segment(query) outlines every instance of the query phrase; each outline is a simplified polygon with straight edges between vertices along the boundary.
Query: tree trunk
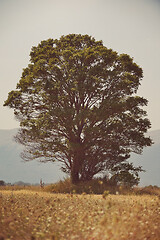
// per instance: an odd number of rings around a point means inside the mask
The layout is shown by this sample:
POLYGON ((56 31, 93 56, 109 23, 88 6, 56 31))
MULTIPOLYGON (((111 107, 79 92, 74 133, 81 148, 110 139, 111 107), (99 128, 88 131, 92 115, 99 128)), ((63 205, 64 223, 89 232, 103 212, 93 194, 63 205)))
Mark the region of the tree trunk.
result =
POLYGON ((71 183, 74 184, 78 184, 79 182, 79 175, 78 170, 77 172, 74 168, 71 172, 71 183))
POLYGON ((82 167, 83 158, 84 152, 82 145, 80 142, 79 138, 78 140, 74 142, 74 148, 73 153, 74 151, 73 158, 73 162, 71 168, 71 182, 74 184, 78 184, 80 180, 80 171, 82 167))

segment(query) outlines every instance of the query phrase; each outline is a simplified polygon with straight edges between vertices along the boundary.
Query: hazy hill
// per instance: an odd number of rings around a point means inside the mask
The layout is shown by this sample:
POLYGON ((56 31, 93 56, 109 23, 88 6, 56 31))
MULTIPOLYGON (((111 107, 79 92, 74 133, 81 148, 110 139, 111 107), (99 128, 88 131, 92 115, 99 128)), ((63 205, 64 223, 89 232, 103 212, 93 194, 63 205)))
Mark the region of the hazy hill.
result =
POLYGON ((141 165, 146 172, 140 174, 141 180, 140 184, 144 186, 145 185, 155 185, 160 186, 160 130, 156 130, 148 133, 149 136, 153 139, 154 143, 151 147, 145 147, 142 155, 133 154, 131 158, 131 161, 136 165, 141 165))
POLYGON ((52 163, 39 163, 35 161, 28 162, 24 162, 20 157, 20 153, 22 150, 22 146, 18 144, 13 140, 13 136, 17 133, 17 129, 12 129, 10 130, 0 130, 0 180, 2 179, 3 180, 7 183, 12 183, 16 182, 21 181, 29 183, 39 183, 41 178, 46 183, 55 182, 61 179, 63 179, 64 175, 61 171, 60 171, 58 166, 52 163))
MULTIPOLYGON (((0 130, 0 180, 4 180, 5 182, 9 182, 13 183, 19 181, 31 183, 39 183, 41 178, 46 183, 59 181, 57 180, 62 179, 65 175, 60 171, 58 166, 53 163, 39 163, 35 161, 27 162, 23 162, 19 155, 22 149, 22 147, 18 144, 13 141, 13 137, 16 133, 18 129, 13 129, 9 130, 0 130)), ((160 186, 160 130, 158 130, 149 132, 149 134, 154 141, 156 143, 150 147, 144 149, 144 151, 142 155, 133 154, 130 160, 132 162, 134 162, 134 165, 141 165, 146 171, 145 173, 141 173, 141 185, 155 185, 160 186)))

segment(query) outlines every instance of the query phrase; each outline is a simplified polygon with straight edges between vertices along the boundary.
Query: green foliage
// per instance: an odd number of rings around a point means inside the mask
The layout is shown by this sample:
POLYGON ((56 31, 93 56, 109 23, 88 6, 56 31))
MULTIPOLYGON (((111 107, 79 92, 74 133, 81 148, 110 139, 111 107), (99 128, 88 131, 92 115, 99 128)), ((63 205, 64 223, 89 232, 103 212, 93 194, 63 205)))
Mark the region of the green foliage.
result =
POLYGON ((36 159, 42 162, 53 161, 57 161, 62 163, 62 170, 70 175, 73 183, 92 180, 93 176, 104 171, 110 171, 115 166, 120 165, 130 157, 130 152, 141 153, 144 147, 152 145, 151 139, 144 135, 150 126, 150 122, 146 117, 146 112, 141 108, 147 105, 147 100, 136 95, 141 80, 143 76, 142 70, 133 60, 128 54, 120 54, 104 46, 102 41, 98 41, 87 35, 72 34, 62 37, 58 40, 49 39, 40 43, 37 47, 33 47, 30 54, 30 64, 24 69, 16 90, 10 92, 4 105, 14 109, 14 113, 17 119, 20 123, 21 128, 15 139, 26 147, 22 155, 23 159, 28 160, 36 159))
POLYGON ((143 169, 142 171, 142 167, 134 167, 132 163, 122 163, 118 165, 113 167, 112 172, 112 176, 110 180, 112 183, 117 185, 117 184, 122 186, 129 187, 129 188, 139 184, 140 179, 138 173, 144 171, 143 169))
POLYGON ((140 180, 140 178, 135 176, 135 175, 131 173, 128 171, 120 171, 120 172, 116 174, 113 176, 112 177, 112 181, 117 183, 118 184, 123 185, 121 186, 126 186, 131 187, 135 185, 139 185, 138 184, 140 180))

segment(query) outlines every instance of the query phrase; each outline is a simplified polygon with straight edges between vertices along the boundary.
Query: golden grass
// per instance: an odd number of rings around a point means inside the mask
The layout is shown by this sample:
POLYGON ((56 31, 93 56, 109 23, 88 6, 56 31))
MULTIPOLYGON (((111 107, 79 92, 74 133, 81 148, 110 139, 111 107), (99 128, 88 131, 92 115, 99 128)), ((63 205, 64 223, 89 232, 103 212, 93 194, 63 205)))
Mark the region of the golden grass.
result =
POLYGON ((151 239, 156 240, 160 239, 160 203, 158 197, 152 197, 147 195, 145 196, 117 196, 113 198, 107 203, 108 209, 105 214, 105 216, 101 219, 99 228, 95 231, 93 239, 110 240, 108 239, 117 240, 146 240, 151 239))
POLYGON ((132 195, 128 196, 116 195, 107 195, 104 199, 103 195, 69 194, 55 194, 43 192, 39 192, 26 190, 9 191, 1 190, 0 193, 0 240, 56 240, 60 239, 67 240, 123 240, 160 240, 160 202, 158 196, 147 195, 137 196, 132 195))

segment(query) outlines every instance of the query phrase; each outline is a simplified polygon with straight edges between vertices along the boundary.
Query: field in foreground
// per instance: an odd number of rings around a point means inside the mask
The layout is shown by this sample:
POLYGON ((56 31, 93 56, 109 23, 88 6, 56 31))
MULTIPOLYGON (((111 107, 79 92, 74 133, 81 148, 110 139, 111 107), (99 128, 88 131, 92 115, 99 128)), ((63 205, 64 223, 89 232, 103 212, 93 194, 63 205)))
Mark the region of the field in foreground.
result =
POLYGON ((42 192, 35 192, 27 190, 9 191, 0 190, 0 240, 57 240, 61 239, 68 240, 123 240, 160 240, 160 202, 158 196, 142 195, 143 196, 125 195, 109 195, 105 197, 101 195, 71 194, 57 194, 42 192))

